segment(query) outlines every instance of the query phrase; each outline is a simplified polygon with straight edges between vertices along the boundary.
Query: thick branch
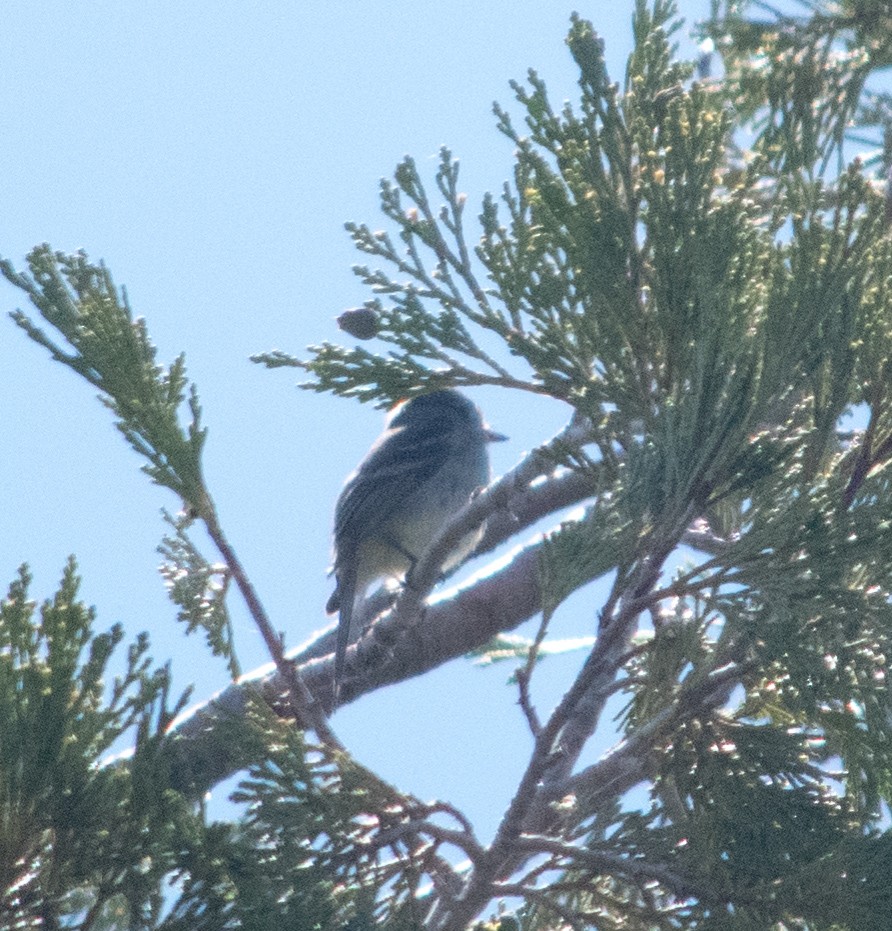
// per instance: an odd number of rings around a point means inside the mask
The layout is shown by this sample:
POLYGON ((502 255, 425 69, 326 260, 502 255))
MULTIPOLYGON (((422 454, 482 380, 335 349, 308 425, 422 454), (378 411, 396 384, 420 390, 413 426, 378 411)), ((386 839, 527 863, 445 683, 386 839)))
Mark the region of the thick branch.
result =
MULTIPOLYGON (((349 700, 388 683, 417 674, 480 646, 496 633, 516 627, 540 609, 537 566, 539 542, 529 546, 497 572, 457 592, 447 593, 426 611, 420 604, 414 617, 401 625, 411 627, 411 636, 392 646, 386 668, 376 671, 369 664, 382 642, 394 637, 387 620, 357 651, 350 649, 354 679, 346 684, 342 694, 349 700)), ((244 716, 249 695, 254 694, 275 707, 281 706, 287 686, 271 664, 248 674, 206 702, 189 710, 173 723, 168 748, 175 785, 198 796, 239 769, 245 762, 238 746, 215 738, 219 722, 244 716)), ((544 516, 591 496, 592 483, 588 477, 566 470, 537 483, 536 478, 554 467, 554 459, 545 452, 548 443, 497 483, 503 490, 483 502, 471 502, 476 518, 487 517, 487 531, 477 553, 490 551, 544 516)), ((330 663, 318 662, 333 651, 332 628, 292 653, 288 658, 303 669, 303 679, 312 694, 330 701, 330 663)), ((558 435, 563 443, 580 435, 578 427, 569 427, 558 435)))
MULTIPOLYGON (((444 594, 433 606, 421 607, 413 618, 391 614, 380 619, 351 652, 350 677, 344 684, 343 697, 348 701, 380 687, 419 674, 483 645, 499 631, 512 629, 539 611, 540 597, 537 566, 541 540, 528 546, 494 574, 444 594)), ((245 676, 202 705, 182 716, 171 726, 170 763, 178 787, 200 794, 242 766, 237 748, 214 740, 215 725, 226 718, 243 716, 250 694, 258 695, 275 707, 284 707, 285 683, 271 664, 245 676)), ((309 660, 301 668, 301 678, 318 702, 330 702, 333 665, 330 657, 309 660)))
MULTIPOLYGON (((443 593, 432 606, 422 607, 412 619, 383 617, 351 651, 350 678, 344 685, 343 696, 347 702, 381 687, 423 673, 484 644, 495 634, 515 628, 541 610, 538 567, 541 540, 530 543, 499 569, 457 589, 443 593)), ((172 724, 169 751, 175 784, 197 796, 237 771, 245 762, 238 746, 215 737, 219 722, 244 717, 249 696, 253 694, 274 707, 283 707, 286 686, 272 664, 256 669, 205 702, 189 710, 172 724)), ((481 548, 494 547, 518 530, 509 514, 518 514, 521 528, 556 509, 580 500, 591 488, 574 473, 564 473, 541 484, 531 486, 511 499, 510 511, 500 511, 492 518, 499 526, 488 531, 481 548)), ((330 702, 331 654, 334 634, 332 628, 288 657, 301 667, 304 684, 319 701, 330 702)), ((559 797, 572 790, 559 780, 548 797, 559 797)), ((624 757, 620 756, 611 765, 619 768, 624 757)), ((631 759, 628 766, 634 771, 638 761, 631 759)))

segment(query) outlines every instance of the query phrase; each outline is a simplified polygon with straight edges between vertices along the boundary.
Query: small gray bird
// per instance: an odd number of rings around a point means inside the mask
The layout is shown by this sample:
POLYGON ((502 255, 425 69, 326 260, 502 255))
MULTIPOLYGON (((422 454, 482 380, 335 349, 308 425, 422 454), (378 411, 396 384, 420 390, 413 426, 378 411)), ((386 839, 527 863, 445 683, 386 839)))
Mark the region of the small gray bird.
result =
MULTIPOLYGON (((337 698, 348 644, 359 636, 353 616, 372 582, 385 577, 404 578, 444 524, 468 502, 476 490, 488 484, 490 474, 487 443, 507 439, 487 427, 474 403, 452 389, 415 397, 393 408, 382 434, 347 481, 336 505, 334 532, 334 573, 338 584, 327 605, 328 613, 339 611, 334 678, 335 693, 337 698)), ((463 539, 444 568, 453 568, 473 550, 482 535, 483 527, 463 539)))

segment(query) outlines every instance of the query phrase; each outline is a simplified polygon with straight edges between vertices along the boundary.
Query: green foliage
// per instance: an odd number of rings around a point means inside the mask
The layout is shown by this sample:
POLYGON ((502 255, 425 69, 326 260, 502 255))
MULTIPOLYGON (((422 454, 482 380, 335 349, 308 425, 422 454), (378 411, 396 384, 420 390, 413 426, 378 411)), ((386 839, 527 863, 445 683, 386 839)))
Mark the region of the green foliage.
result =
POLYGON ((130 927, 148 927, 161 906, 159 880, 171 866, 176 825, 186 811, 179 797, 166 791, 159 749, 162 732, 185 703, 185 697, 168 710, 168 670, 151 670, 144 636, 128 648, 123 672, 107 685, 104 680, 110 658, 124 636, 119 626, 99 635, 92 635, 93 612, 77 600, 78 582, 73 561, 66 568, 58 593, 38 610, 29 597, 30 574, 23 567, 0 606, 0 821, 0 925, 19 928, 58 926, 62 920, 87 927, 103 911, 119 908, 129 915, 130 927), (136 743, 128 765, 96 765, 125 737, 136 743))
POLYGON ((119 627, 100 635, 92 635, 93 612, 77 600, 78 583, 73 562, 67 567, 57 594, 37 611, 28 594, 30 579, 24 567, 0 606, 0 824, 0 926, 23 928, 52 926, 89 929, 152 928, 160 930, 282 927, 323 931, 372 926, 385 908, 393 917, 393 929, 413 929, 414 886, 397 879, 377 848, 368 843, 370 811, 394 818, 391 789, 377 789, 346 761, 335 767, 305 743, 301 733, 257 703, 249 717, 221 721, 220 731, 241 750, 248 775, 233 798, 245 810, 240 822, 207 824, 191 803, 172 789, 165 731, 187 702, 185 695, 170 709, 168 670, 151 670, 144 636, 128 648, 124 670, 110 684, 103 679, 123 633, 119 627), (171 877, 180 885, 175 902, 162 892, 171 877), (131 752, 112 758, 111 752, 132 741, 131 752))
MULTIPOLYGON (((890 836, 878 829, 892 793, 887 656, 892 655, 892 544, 888 463, 892 460, 892 243, 889 203, 858 161, 843 165, 846 126, 892 113, 864 90, 872 71, 891 62, 886 3, 807 3, 811 18, 746 19, 746 5, 717 4, 709 30, 724 50, 728 81, 691 80, 692 68, 673 61, 674 6, 638 0, 634 20, 635 45, 622 86, 611 82, 592 24, 573 16, 567 46, 580 70, 580 103, 555 109, 538 74, 512 86, 523 123, 496 106, 497 127, 516 150, 513 181, 481 204, 478 234, 470 234, 456 159, 443 149, 430 195, 412 158, 379 191, 387 229, 352 223, 347 230, 369 264, 354 269, 374 295, 343 324, 347 335, 381 341, 382 350, 322 343, 304 361, 280 351, 255 357, 266 365, 302 367, 309 388, 381 403, 446 386, 494 385, 559 398, 589 430, 583 448, 561 450, 554 462, 583 475, 590 493, 583 513, 554 530, 540 546, 541 627, 533 639, 501 636, 483 651, 486 658, 521 661, 515 680, 536 748, 491 848, 448 806, 424 806, 258 710, 230 732, 251 772, 236 796, 246 813, 237 824, 207 824, 183 813, 154 770, 166 686, 145 674, 139 647, 107 712, 96 683, 113 641, 97 639, 89 660, 78 666, 89 618, 74 603, 71 572, 36 633, 21 577, 0 614, 9 628, 2 742, 6 907, 29 917, 46 904, 113 923, 116 908, 133 924, 158 918, 160 879, 176 873, 181 893, 160 928, 420 929, 446 900, 466 919, 436 926, 461 931, 499 894, 525 899, 518 912, 477 926, 543 931, 564 928, 859 931, 888 925, 890 836), (562 602, 594 578, 613 580, 580 672, 549 719, 541 722, 533 702, 536 659, 580 644, 545 639, 562 602), (612 695, 622 693, 620 745, 588 768, 576 766, 612 695), (90 765, 122 731, 138 722, 141 735, 131 769, 90 765), (449 846, 472 864, 458 875, 439 854, 449 846), (741 118, 751 121, 751 150, 739 151, 741 118), (843 431, 853 414, 866 426, 843 431)), ((222 541, 202 479, 200 411, 179 359, 166 371, 103 267, 41 248, 30 255, 31 277, 3 268, 72 349, 64 351, 20 311, 13 316, 30 336, 99 389, 154 480, 174 490, 222 541), (192 418, 184 430, 177 419, 185 400, 192 418)), ((163 545, 165 575, 182 618, 236 669, 224 599, 230 577, 245 586, 227 545, 225 569, 204 558, 186 534, 186 516, 163 545)))
MULTIPOLYGON (((502 634, 495 637, 483 647, 478 650, 470 652, 469 656, 476 657, 478 663, 484 665, 527 657, 535 642, 526 637, 508 634, 502 634)), ((579 651, 590 650, 594 643, 594 637, 581 637, 562 640, 551 639, 536 646, 536 657, 539 661, 547 656, 579 651)))
POLYGON ((232 572, 222 563, 211 564, 198 549, 187 534, 193 520, 189 514, 181 514, 174 518, 165 513, 165 519, 174 532, 165 537, 159 547, 159 551, 164 558, 160 571, 173 602, 179 608, 178 619, 187 624, 188 633, 203 629, 212 653, 227 660, 231 677, 235 679, 241 674, 234 650, 233 633, 226 602, 232 572))
POLYGON ((119 296, 107 268, 91 264, 83 253, 63 255, 45 245, 35 248, 28 257, 31 276, 16 272, 8 261, 0 261, 0 271, 8 281, 23 291, 44 319, 71 348, 58 344, 20 309, 10 316, 35 341, 49 350, 52 357, 77 372, 101 392, 100 398, 116 414, 118 427, 134 450, 149 461, 142 467, 155 483, 169 488, 201 514, 208 506, 201 476, 201 453, 206 433, 200 422, 201 412, 195 387, 188 384, 182 355, 166 370, 157 364, 144 320, 134 319, 125 295, 119 296), (179 423, 179 409, 187 401, 190 419, 185 430, 179 423))
POLYGON ((422 857, 418 858, 419 876, 391 856, 401 844, 394 840, 393 851, 375 841, 374 817, 396 828, 401 819, 390 787, 369 781, 366 774, 343 760, 334 766, 315 748, 306 744, 302 734, 256 701, 247 719, 231 723, 233 739, 247 740, 258 752, 232 798, 245 812, 237 824, 218 823, 200 826, 181 843, 179 858, 181 894, 160 926, 160 931, 220 931, 227 928, 266 929, 274 926, 299 931, 360 931, 379 926, 384 915, 393 931, 412 931, 419 927, 418 880, 422 874, 422 857))
POLYGON ((721 50, 728 94, 743 119, 753 121, 758 133, 752 148, 776 168, 780 180, 785 172, 825 170, 835 157, 839 165, 846 136, 873 145, 878 150, 872 160, 889 160, 890 94, 868 84, 873 74, 892 65, 892 22, 887 3, 870 0, 801 0, 798 11, 783 13, 763 3, 712 0, 712 16, 703 29, 721 50))
POLYGON ((423 389, 432 390, 452 385, 508 384, 534 391, 541 390, 535 385, 510 375, 471 335, 467 323, 504 336, 509 326, 503 314, 494 306, 476 279, 463 225, 465 198, 458 188, 458 164, 444 147, 436 177, 436 188, 448 203, 435 215, 414 161, 407 157, 396 170, 395 182, 381 181, 381 211, 399 229, 400 248, 389 233, 350 223, 347 227, 359 252, 382 259, 408 279, 408 284, 401 283, 383 271, 359 265, 353 271, 375 292, 389 296, 392 302, 386 305, 378 298, 364 305, 377 317, 377 336, 397 347, 385 358, 360 347, 349 349, 329 344, 311 348, 315 358, 305 363, 281 353, 255 355, 253 359, 272 367, 291 365, 303 367, 315 376, 304 388, 391 402, 423 389), (432 370, 419 360, 448 367, 445 371, 432 370), (434 255, 434 271, 428 269, 425 252, 434 255), (438 304, 432 313, 430 302, 438 304))

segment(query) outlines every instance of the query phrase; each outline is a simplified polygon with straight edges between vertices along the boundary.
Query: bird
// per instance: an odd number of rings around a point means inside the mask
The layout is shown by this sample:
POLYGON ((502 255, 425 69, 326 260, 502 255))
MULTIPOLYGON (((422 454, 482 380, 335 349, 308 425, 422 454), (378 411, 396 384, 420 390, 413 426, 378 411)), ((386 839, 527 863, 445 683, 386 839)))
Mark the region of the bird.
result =
MULTIPOLYGON (((476 405, 455 389, 446 389, 413 397, 397 405, 388 415, 383 432, 347 480, 336 504, 333 531, 335 589, 326 606, 327 613, 339 612, 335 655, 334 694, 338 701, 347 647, 359 634, 356 613, 371 582, 385 578, 404 579, 446 522, 467 504, 478 490, 488 484, 490 477, 488 443, 508 439, 488 427, 476 405)), ((443 569, 452 569, 473 551, 484 531, 482 525, 459 542, 443 569)))

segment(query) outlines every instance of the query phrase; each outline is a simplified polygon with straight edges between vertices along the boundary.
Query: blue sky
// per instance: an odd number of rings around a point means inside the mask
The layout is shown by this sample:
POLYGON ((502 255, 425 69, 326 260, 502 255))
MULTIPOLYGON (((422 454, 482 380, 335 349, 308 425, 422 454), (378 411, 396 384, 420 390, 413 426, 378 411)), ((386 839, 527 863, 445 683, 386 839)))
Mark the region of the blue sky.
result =
MULTIPOLYGON (((189 374, 198 386, 209 430, 205 471, 225 528, 290 647, 326 624, 331 513, 342 482, 380 430, 381 413, 351 401, 297 391, 294 370, 268 371, 247 361, 251 353, 278 348, 299 355, 309 343, 342 339, 333 318, 370 296, 349 269, 358 259, 342 226, 348 219, 378 226, 377 183, 409 152, 432 182, 438 149, 446 143, 461 160, 463 185, 472 205, 511 177, 511 144, 496 132, 490 104, 513 100, 507 83, 533 67, 546 79, 554 103, 576 98, 576 74, 564 41, 572 7, 550 2, 358 3, 137 3, 5 0, 0 45, 0 254, 22 267, 25 252, 39 242, 104 260, 148 326, 163 362, 185 351, 189 374)), ((133 633, 148 629, 157 661, 171 659, 178 687, 193 683, 198 699, 226 684, 226 669, 176 623, 157 570, 162 508, 177 509, 173 496, 150 485, 89 386, 50 360, 8 321, 0 323, 6 441, 1 466, 5 527, 0 542, 0 582, 4 587, 22 561, 31 563, 36 597, 51 596, 68 554, 76 553, 84 579, 83 598, 97 608, 99 630, 119 620, 133 633)), ((333 726, 361 760, 419 797, 444 797, 467 811, 488 837, 526 761, 531 742, 503 666, 480 670, 462 659, 432 674, 367 697, 334 716, 333 726)), ((483 390, 473 395, 494 427, 512 439, 493 448, 494 471, 500 474, 560 427, 568 411, 547 400, 483 390)), ((621 81, 631 38, 631 2, 577 8, 605 36, 610 74, 621 81)), ((539 677, 537 699, 545 712, 565 689, 581 656, 547 660, 539 677)), ((560 637, 592 633, 599 599, 590 592, 575 597, 556 623, 560 637)), ((240 659, 247 670, 268 660, 262 642, 238 604, 233 605, 240 659)), ((21 294, 0 284, 0 310, 24 306, 21 294)), ((688 0, 681 10, 692 20, 706 13, 707 0, 688 0)))

